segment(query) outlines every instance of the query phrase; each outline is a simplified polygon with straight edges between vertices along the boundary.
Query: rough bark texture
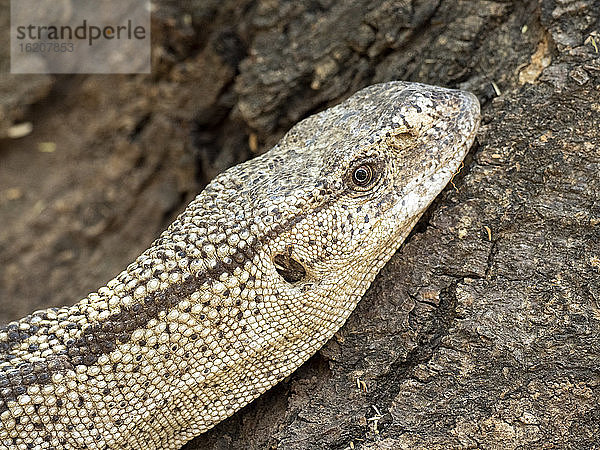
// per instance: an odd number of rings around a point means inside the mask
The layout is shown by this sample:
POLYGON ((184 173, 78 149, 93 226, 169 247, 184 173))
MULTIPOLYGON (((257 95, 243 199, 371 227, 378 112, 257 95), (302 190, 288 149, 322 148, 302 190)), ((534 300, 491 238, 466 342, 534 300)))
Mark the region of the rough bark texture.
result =
MULTIPOLYGON (((215 173, 271 147, 294 122, 344 98, 362 86, 393 78, 471 89, 482 101, 484 119, 479 137, 461 172, 430 209, 400 251, 385 268, 340 333, 293 376, 230 419, 185 447, 189 449, 216 449, 595 448, 600 434, 600 11, 600 2, 591 0, 463 1, 199 0, 187 2, 158 2, 153 19, 153 74, 149 76, 0 76, 0 323, 43 307, 72 303, 108 280, 139 254, 215 173), (33 123, 33 132, 22 139, 8 139, 10 127, 21 121, 33 123)), ((0 48, 0 69, 8 70, 7 46, 0 48)), ((0 25, 6 38, 7 18, 3 14, 0 25)))

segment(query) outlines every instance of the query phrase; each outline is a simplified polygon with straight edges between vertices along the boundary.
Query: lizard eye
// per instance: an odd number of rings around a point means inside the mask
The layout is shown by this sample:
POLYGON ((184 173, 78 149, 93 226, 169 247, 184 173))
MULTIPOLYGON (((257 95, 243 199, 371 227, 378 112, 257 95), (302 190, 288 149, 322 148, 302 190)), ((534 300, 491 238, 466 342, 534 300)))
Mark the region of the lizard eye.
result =
POLYGON ((371 165, 367 164, 362 164, 354 169, 352 176, 352 181, 358 186, 363 188, 371 184, 375 177, 374 169, 371 165))

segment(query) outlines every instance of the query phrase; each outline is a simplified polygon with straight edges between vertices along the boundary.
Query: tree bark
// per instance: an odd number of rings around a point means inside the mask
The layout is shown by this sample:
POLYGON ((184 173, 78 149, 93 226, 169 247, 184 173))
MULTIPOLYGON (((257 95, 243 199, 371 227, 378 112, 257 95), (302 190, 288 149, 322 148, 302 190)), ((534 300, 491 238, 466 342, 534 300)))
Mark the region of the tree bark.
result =
MULTIPOLYGON (((600 55, 600 2, 589 0, 451 0, 373 1, 363 0, 236 0, 193 0, 189 2, 158 1, 153 16, 153 75, 0 77, 0 322, 10 321, 42 307, 73 303, 111 278, 139 254, 214 175, 271 147, 296 121, 342 100, 363 86, 395 78, 466 89, 478 94, 484 118, 478 138, 459 174, 434 203, 401 248, 384 269, 341 331, 296 373, 222 424, 188 444, 187 449, 272 449, 600 448, 600 55), (33 133, 20 139, 7 138, 9 128, 22 121, 33 123, 33 133)), ((0 67, 8 67, 8 54, 2 49, 0 67)))

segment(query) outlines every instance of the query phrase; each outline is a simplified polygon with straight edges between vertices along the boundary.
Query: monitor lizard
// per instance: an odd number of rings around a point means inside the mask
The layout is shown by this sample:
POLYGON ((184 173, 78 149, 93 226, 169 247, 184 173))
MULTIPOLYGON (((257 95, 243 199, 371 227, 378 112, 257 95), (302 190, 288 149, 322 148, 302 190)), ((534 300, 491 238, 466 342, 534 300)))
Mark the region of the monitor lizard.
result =
POLYGON ((234 413, 286 377, 323 346, 344 323, 383 265, 395 253, 415 223, 452 177, 473 142, 481 115, 477 98, 470 93, 414 83, 396 81, 368 86, 343 102, 296 124, 273 149, 216 177, 142 255, 108 283, 74 305, 35 312, 0 329, 0 449, 176 449, 234 413))

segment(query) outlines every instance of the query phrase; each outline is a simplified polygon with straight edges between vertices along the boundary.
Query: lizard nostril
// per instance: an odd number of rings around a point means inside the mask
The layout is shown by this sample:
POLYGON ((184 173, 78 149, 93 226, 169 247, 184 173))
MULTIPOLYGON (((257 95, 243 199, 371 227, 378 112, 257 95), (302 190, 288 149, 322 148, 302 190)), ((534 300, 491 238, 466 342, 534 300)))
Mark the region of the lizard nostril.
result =
POLYGON ((306 271, 303 265, 291 257, 290 254, 282 253, 274 255, 273 260, 276 271, 281 275, 283 279, 290 283, 294 283, 302 280, 306 275, 306 271))

